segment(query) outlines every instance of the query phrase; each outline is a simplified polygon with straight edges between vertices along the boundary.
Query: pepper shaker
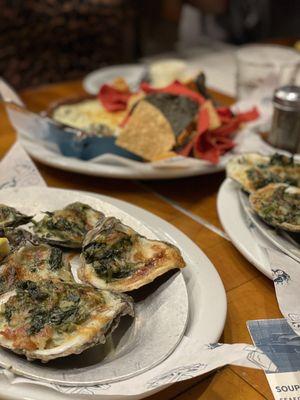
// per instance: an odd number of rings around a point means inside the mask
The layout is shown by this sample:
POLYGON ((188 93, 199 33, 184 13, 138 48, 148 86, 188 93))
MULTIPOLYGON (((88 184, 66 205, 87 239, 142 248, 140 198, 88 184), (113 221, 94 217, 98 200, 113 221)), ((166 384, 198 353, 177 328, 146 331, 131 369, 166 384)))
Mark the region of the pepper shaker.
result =
POLYGON ((300 87, 290 85, 281 87, 275 90, 273 98, 273 104, 274 108, 271 132, 268 137, 269 143, 275 147, 286 150, 292 153, 300 153, 300 87))

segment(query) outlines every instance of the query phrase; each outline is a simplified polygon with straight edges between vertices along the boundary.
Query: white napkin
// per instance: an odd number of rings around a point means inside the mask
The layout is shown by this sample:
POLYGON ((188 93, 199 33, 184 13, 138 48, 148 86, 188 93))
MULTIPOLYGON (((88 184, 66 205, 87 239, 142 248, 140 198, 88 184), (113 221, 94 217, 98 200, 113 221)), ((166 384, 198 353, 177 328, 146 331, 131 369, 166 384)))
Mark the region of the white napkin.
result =
POLYGON ((269 258, 276 295, 281 312, 291 327, 297 335, 300 335, 300 304, 299 300, 300 276, 300 264, 290 257, 279 251, 272 249, 267 249, 269 258))
POLYGON ((0 189, 2 189, 19 186, 19 187, 26 186, 47 186, 44 180, 37 169, 34 164, 18 141, 11 147, 11 148, 1 161, 0 166, 0 189))

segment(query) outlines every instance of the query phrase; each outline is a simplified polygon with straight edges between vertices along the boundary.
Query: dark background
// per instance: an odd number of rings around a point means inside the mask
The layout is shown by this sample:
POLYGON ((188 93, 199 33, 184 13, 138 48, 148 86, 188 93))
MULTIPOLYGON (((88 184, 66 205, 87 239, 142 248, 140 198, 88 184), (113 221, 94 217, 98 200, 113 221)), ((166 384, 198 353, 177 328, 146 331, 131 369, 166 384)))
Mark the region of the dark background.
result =
POLYGON ((18 89, 45 83, 81 78, 86 73, 105 65, 134 62, 143 57, 175 49, 179 39, 179 26, 182 14, 182 8, 188 3, 199 15, 199 36, 213 36, 212 22, 221 32, 221 40, 235 44, 242 44, 250 42, 277 41, 291 44, 300 38, 300 0, 193 0, 187 1, 171 0, 0 0, 0 74, 18 89))

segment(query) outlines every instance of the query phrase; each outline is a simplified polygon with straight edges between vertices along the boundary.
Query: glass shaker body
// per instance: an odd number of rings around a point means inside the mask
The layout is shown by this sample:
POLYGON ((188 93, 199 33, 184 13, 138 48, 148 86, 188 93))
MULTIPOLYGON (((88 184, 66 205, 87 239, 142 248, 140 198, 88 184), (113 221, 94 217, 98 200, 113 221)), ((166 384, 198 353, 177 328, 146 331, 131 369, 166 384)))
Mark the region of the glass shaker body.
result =
POLYGON ((273 99, 274 110, 271 131, 268 137, 268 142, 275 147, 294 153, 300 153, 300 87, 296 86, 283 86, 275 91, 273 99))

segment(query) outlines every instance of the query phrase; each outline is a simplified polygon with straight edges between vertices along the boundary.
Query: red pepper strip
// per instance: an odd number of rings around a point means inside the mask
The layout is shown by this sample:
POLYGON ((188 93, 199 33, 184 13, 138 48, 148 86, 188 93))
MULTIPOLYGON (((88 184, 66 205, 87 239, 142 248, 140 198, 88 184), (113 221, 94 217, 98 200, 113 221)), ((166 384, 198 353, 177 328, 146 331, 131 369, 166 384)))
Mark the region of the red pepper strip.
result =
POLYGON ((144 91, 146 93, 167 93, 175 95, 180 95, 188 97, 193 100, 200 104, 203 104, 206 100, 205 98, 198 93, 194 91, 189 89, 184 85, 178 81, 174 81, 173 83, 163 88, 154 88, 150 86, 147 82, 142 82, 140 85, 140 89, 144 91))
POLYGON ((240 124, 239 118, 238 117, 234 117, 227 123, 216 129, 211 131, 214 134, 218 136, 229 136, 233 133, 239 128, 240 124))
POLYGON ((178 154, 182 155, 187 157, 190 153, 192 149, 197 138, 201 136, 204 132, 208 130, 209 124, 209 114, 207 109, 205 108, 200 108, 200 110, 198 114, 197 127, 197 134, 189 141, 185 147, 178 151, 178 154))
POLYGON ((219 161, 220 154, 218 149, 210 143, 206 143, 204 136, 203 136, 197 145, 194 146, 194 155, 196 158, 203 159, 209 161, 214 164, 217 164, 219 161))
POLYGON ((206 131, 202 136, 198 138, 194 145, 194 153, 195 157, 209 161, 213 163, 213 164, 217 164, 221 155, 227 151, 233 148, 235 144, 230 138, 226 137, 221 137, 215 136, 212 131, 206 131))
POLYGON ((130 92, 126 93, 118 90, 111 86, 106 84, 104 84, 101 88, 99 92, 98 97, 103 106, 107 111, 112 111, 110 112, 125 110, 127 107, 127 103, 129 99, 132 94, 130 92))
POLYGON ((197 137, 204 133, 204 132, 208 130, 209 126, 209 113, 207 108, 201 108, 198 114, 197 125, 197 130, 198 134, 197 137))
MULTIPOLYGON (((226 123, 223 123, 222 126, 214 130, 206 130, 203 134, 197 135, 193 143, 193 149, 195 157, 209 161, 214 164, 218 163, 221 155, 233 148, 235 144, 231 138, 232 134, 240 127, 241 123, 250 121, 257 118, 259 115, 258 109, 254 108, 248 112, 237 114, 239 115, 234 116, 229 109, 224 108, 221 112, 221 119, 226 120, 226 123)), ((220 107, 218 111, 219 114, 220 107)))
POLYGON ((207 141, 216 147, 217 147, 221 154, 223 154, 228 150, 234 147, 235 145, 232 139, 227 137, 214 137, 214 134, 213 136, 211 131, 210 134, 207 135, 207 141))
POLYGON ((219 116, 220 117, 232 118, 233 116, 233 114, 230 108, 228 107, 222 106, 224 107, 217 107, 216 109, 219 116))
POLYGON ((219 116, 221 123, 222 124, 226 124, 231 121, 233 117, 231 115, 230 117, 224 116, 219 116))
POLYGON ((256 119, 261 115, 256 107, 253 107, 252 109, 246 112, 238 113, 238 115, 237 116, 240 122, 248 122, 256 119))

